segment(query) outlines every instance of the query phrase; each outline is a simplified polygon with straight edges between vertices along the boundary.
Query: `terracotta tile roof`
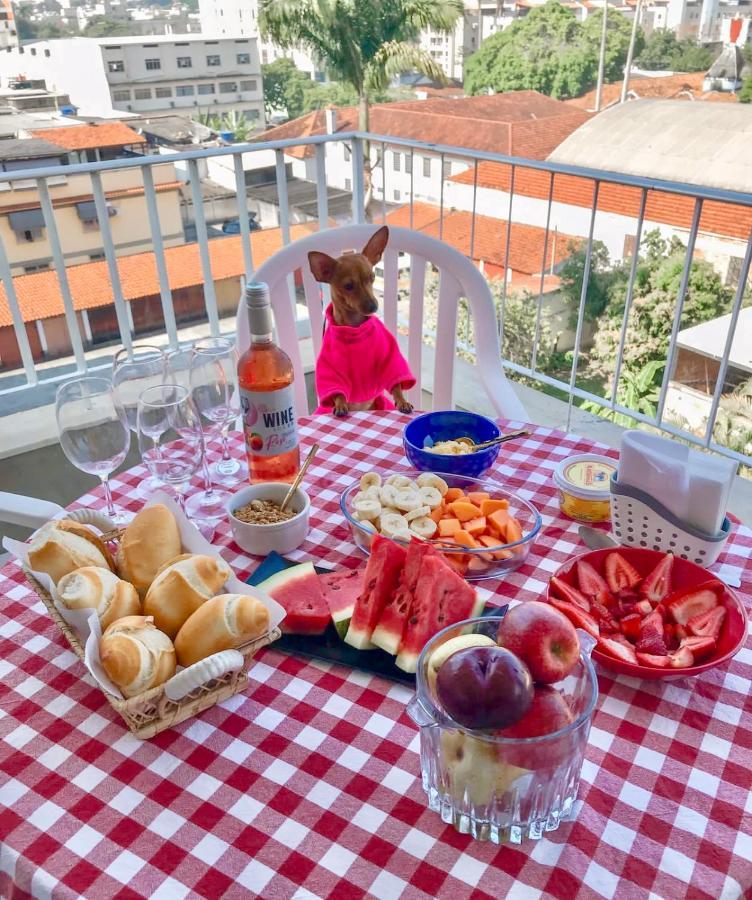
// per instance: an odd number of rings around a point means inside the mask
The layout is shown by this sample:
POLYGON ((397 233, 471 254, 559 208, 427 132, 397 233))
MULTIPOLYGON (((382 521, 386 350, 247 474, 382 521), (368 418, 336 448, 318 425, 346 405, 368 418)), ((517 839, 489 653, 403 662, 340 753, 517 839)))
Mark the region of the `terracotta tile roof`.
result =
MULTIPOLYGON (((53 208, 69 207, 81 202, 93 201, 93 194, 84 194, 80 195, 73 195, 52 199, 53 208)), ((145 191, 143 187, 136 186, 129 188, 124 188, 105 192, 106 200, 112 200, 144 195, 145 191)), ((13 212, 36 208, 40 207, 39 200, 7 205, 3 205, 0 201, 0 215, 6 215, 13 212)), ((173 181, 154 184, 155 193, 180 190, 185 184, 179 181, 173 181)))
POLYGON ((43 138, 58 146, 70 151, 123 146, 146 143, 146 138, 139 134, 120 121, 95 124, 79 125, 51 129, 31 130, 32 137, 43 138))
MULTIPOLYGON (((747 241, 752 229, 752 208, 711 201, 705 201, 699 223, 701 231, 747 241)), ((694 198, 649 190, 646 206, 645 220, 685 229, 690 229, 695 202, 694 198)), ((599 189, 598 210, 636 218, 639 213, 641 190, 632 187, 603 183, 599 189)), ((553 200, 558 203, 587 208, 592 206, 593 184, 589 179, 565 175, 556 175, 554 179, 553 200)), ((548 200, 549 173, 518 167, 515 174, 515 195, 548 200)), ((478 167, 478 187, 508 192, 510 185, 510 166, 482 161, 478 167)), ((453 176, 450 181, 472 185, 474 173, 470 170, 453 176)))
MULTIPOLYGON (((534 91, 516 91, 497 95, 457 98, 439 98, 373 105, 370 111, 370 130, 374 133, 438 144, 539 159, 544 159, 567 137, 590 117, 587 113, 534 91)), ((325 110, 319 110, 264 132, 255 140, 265 141, 326 134, 325 110)), ((336 132, 358 130, 358 113, 355 107, 336 108, 336 132)), ((310 157, 315 152, 313 147, 288 148, 285 153, 298 158, 310 157)))
MULTIPOLYGON (((630 76, 629 92, 641 99, 699 99, 716 102, 737 102, 737 94, 715 91, 703 92, 702 86, 705 73, 697 72, 694 73, 681 73, 663 77, 648 77, 630 76)), ((620 100, 622 85, 622 81, 603 85, 602 102, 603 107, 609 106, 620 100)), ((586 110, 594 110, 596 92, 593 90, 579 97, 564 101, 568 105, 586 110)))
MULTIPOLYGON (((13 277, 13 282, 24 321, 29 322, 63 315, 64 309, 57 278, 54 270, 13 277)), ((75 310, 93 309, 114 304, 114 299, 106 261, 99 261, 66 268, 75 310)), ((118 258, 117 262, 124 298, 128 301, 159 294, 159 284, 154 253, 146 252, 118 258)), ((192 243, 164 249, 170 288, 174 290, 203 284, 198 244, 192 243)), ((244 272, 241 235, 210 240, 208 244, 213 278, 219 280, 241 276, 244 272)), ((282 246, 281 230, 276 228, 251 233, 254 263, 257 267, 282 246)), ((4 287, 0 287, 0 327, 12 325, 4 287)), ((303 224, 290 227, 291 241, 315 230, 315 224, 303 224)))
MULTIPOLYGON (((512 223, 510 243, 509 270, 527 276, 540 273, 542 267, 545 236, 545 228, 512 223)), ((476 261, 482 261, 503 270, 506 250, 507 221, 480 215, 476 215, 472 258, 476 261)), ((470 246, 472 213, 453 209, 445 210, 440 239, 469 256, 470 246)), ((440 211, 438 207, 422 203, 415 203, 413 213, 413 228, 437 239, 440 235, 440 211)), ((582 239, 566 234, 558 233, 554 241, 553 231, 549 236, 545 263, 547 268, 561 262, 570 255, 569 245, 580 243, 582 239)), ((403 206, 387 217, 388 225, 409 227, 409 206, 403 206)))

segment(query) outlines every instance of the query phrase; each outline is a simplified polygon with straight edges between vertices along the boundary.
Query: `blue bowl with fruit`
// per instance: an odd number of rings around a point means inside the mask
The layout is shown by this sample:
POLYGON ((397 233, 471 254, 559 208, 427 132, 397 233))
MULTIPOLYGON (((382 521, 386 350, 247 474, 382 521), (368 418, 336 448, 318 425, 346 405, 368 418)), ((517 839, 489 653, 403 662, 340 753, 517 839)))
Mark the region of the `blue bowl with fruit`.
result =
POLYGON ((403 444, 406 456, 412 465, 418 470, 471 477, 481 476, 491 468, 499 455, 500 447, 496 446, 479 451, 466 453, 438 452, 442 444, 448 452, 458 437, 465 436, 471 438, 476 444, 495 439, 501 435, 501 431, 494 421, 479 414, 456 410, 427 412, 411 420, 404 429, 403 444))

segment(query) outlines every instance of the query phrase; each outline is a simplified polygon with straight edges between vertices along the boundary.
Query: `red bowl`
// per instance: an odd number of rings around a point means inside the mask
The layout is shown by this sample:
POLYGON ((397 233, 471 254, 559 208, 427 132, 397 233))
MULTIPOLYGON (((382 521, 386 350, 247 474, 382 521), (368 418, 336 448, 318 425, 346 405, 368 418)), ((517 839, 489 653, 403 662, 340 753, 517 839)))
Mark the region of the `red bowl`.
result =
MULTIPOLYGON (((614 658, 596 649, 592 653, 593 659, 606 668, 624 675, 650 680, 675 679, 697 675, 728 662, 744 645, 748 628, 747 612, 739 596, 726 585, 723 602, 727 612, 719 637, 715 655, 701 664, 681 669, 664 669, 632 664, 614 658)), ((572 586, 577 587, 576 565, 579 560, 588 561, 598 572, 603 573, 603 559, 616 549, 643 577, 649 574, 664 554, 659 551, 623 546, 618 548, 608 548, 587 552, 571 559, 559 568, 554 575, 572 586)), ((676 556, 672 571, 672 591, 690 588, 717 576, 694 563, 676 556)), ((548 597, 553 596, 549 583, 548 597)))

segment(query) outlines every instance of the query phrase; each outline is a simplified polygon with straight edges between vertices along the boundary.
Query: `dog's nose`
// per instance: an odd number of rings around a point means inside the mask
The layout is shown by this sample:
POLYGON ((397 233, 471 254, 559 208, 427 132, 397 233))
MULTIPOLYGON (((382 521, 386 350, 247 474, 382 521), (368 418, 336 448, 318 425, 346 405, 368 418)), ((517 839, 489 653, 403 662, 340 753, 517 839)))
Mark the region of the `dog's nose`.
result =
POLYGON ((370 314, 376 313, 378 309, 378 302, 374 299, 369 299, 367 306, 367 312, 370 314))

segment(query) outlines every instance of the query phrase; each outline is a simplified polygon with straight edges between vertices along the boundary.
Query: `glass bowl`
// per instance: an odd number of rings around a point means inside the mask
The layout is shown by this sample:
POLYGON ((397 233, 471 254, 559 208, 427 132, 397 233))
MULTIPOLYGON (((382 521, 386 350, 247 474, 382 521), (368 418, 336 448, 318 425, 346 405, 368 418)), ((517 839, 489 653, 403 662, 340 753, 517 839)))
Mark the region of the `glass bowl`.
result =
MULTIPOLYGON (((519 568, 525 561, 542 525, 541 516, 532 504, 520 497, 505 490, 497 481, 438 473, 450 487, 460 488, 466 493, 470 491, 485 491, 495 498, 508 500, 510 514, 517 518, 522 528, 522 536, 520 540, 510 543, 501 543, 497 546, 474 549, 452 545, 438 538, 431 541, 442 553, 447 561, 469 581, 500 577, 519 568)), ((370 546, 374 531, 355 517, 353 503, 355 495, 360 491, 360 480, 347 487, 341 496, 340 507, 350 529, 353 542, 367 556, 370 552, 370 546)), ((392 475, 405 475, 413 481, 424 472, 413 470, 394 470, 379 473, 383 482, 392 475)), ((396 539, 397 543, 407 546, 407 542, 396 539)))
POLYGON ((407 459, 417 470, 473 477, 480 477, 493 466, 500 452, 500 445, 471 453, 459 455, 446 455, 433 453, 423 447, 427 437, 435 443, 455 439, 461 436, 468 436, 476 443, 482 443, 500 436, 501 431, 493 420, 479 414, 456 410, 428 412, 409 421, 403 432, 403 445, 407 459))
POLYGON ((419 727, 422 785, 428 796, 429 807, 460 832, 478 839, 499 844, 518 844, 527 838, 536 839, 553 830, 572 815, 593 714, 598 695, 598 684, 594 668, 583 647, 575 671, 552 687, 566 699, 573 720, 560 729, 544 736, 527 738, 504 738, 503 731, 487 732, 464 728, 449 718, 443 711, 428 673, 430 655, 445 642, 462 634, 483 634, 495 640, 503 616, 469 619, 442 630, 427 643, 418 659, 416 693, 406 712, 419 727))

